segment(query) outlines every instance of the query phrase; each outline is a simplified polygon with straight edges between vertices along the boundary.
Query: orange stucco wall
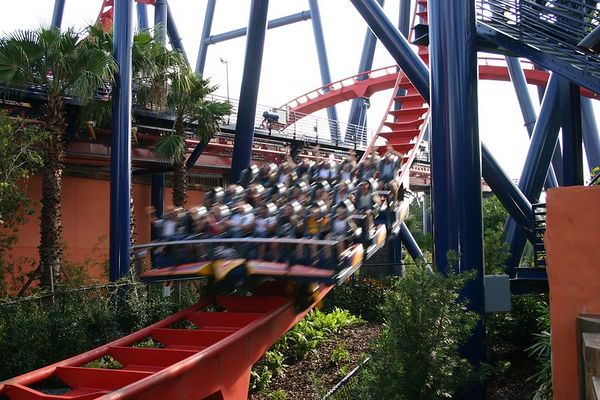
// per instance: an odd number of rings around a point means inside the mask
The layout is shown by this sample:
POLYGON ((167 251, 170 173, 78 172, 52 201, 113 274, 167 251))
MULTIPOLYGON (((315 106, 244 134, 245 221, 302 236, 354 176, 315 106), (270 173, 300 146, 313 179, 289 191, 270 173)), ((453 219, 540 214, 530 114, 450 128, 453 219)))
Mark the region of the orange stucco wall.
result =
MULTIPOLYGON (((106 279, 101 263, 108 259, 109 211, 110 204, 109 195, 110 185, 109 181, 73 177, 66 176, 63 181, 62 212, 63 240, 66 244, 65 259, 78 263, 83 263, 87 258, 95 262, 88 263, 90 270, 86 271, 91 278, 106 279)), ((39 177, 33 177, 28 184, 29 197, 35 200, 35 214, 30 216, 27 222, 20 230, 17 242, 14 247, 10 259, 16 268, 14 273, 21 274, 31 271, 37 263, 39 239, 39 200, 41 196, 41 181, 39 177)), ((136 230, 138 243, 148 242, 150 238, 150 222, 145 210, 150 205, 151 191, 150 185, 135 184, 133 189, 134 205, 136 212, 136 230)), ((189 191, 188 204, 198 204, 202 196, 201 192, 189 191)), ((166 206, 171 206, 171 189, 167 187, 165 195, 166 206)))
POLYGON ((600 313, 600 215, 597 208, 600 204, 600 187, 570 187, 549 190, 547 200, 547 228, 544 241, 546 246, 550 294, 551 331, 552 335, 552 360, 554 400, 571 400, 579 398, 578 356, 577 351, 576 318, 583 313, 600 313))

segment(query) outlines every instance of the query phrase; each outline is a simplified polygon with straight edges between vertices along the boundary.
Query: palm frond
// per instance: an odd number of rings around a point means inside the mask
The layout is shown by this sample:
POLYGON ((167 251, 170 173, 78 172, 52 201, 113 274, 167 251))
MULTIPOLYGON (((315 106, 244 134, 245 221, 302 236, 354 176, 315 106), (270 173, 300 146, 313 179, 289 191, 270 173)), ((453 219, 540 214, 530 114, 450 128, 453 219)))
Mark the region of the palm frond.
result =
POLYGON ((155 153, 158 158, 165 161, 175 162, 178 161, 183 160, 186 150, 185 141, 183 137, 179 135, 175 134, 171 134, 162 138, 157 144, 155 149, 155 153))

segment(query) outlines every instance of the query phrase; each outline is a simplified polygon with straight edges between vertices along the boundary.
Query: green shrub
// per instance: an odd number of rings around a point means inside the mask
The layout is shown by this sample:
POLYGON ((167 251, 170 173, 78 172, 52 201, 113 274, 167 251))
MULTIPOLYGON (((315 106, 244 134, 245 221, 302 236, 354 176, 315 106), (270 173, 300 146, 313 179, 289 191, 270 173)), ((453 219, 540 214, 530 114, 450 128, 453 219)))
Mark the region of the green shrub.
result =
POLYGON ((330 359, 331 363, 339 367, 349 362, 350 358, 350 354, 345 347, 344 343, 339 343, 334 349, 331 354, 330 359))
POLYGON ((374 399, 403 399, 410 400, 450 398, 458 390, 469 381, 472 372, 468 361, 459 355, 459 347, 469 338, 477 320, 477 316, 472 312, 466 310, 465 303, 459 300, 459 292, 473 275, 469 274, 450 274, 447 278, 438 273, 432 273, 420 266, 410 266, 406 269, 405 276, 394 283, 392 289, 387 292, 385 302, 382 308, 385 324, 381 337, 372 350, 372 359, 361 375, 355 398, 374 399))
POLYGON ((382 322, 381 306, 385 298, 385 293, 389 286, 380 280, 372 278, 359 276, 350 280, 344 284, 335 288, 325 299, 326 310, 331 310, 337 308, 348 310, 351 314, 359 316, 367 321, 376 322, 382 322))
POLYGON ((533 395, 533 400, 551 400, 553 396, 552 383, 552 362, 551 358, 552 354, 551 345, 550 320, 549 307, 547 303, 539 305, 540 316, 538 318, 538 326, 541 332, 535 335, 535 343, 527 349, 530 356, 534 357, 537 361, 539 366, 538 371, 528 379, 536 381, 538 387, 533 395))
MULTIPOLYGON (((180 308, 193 302, 198 296, 192 288, 186 290, 180 303, 173 298, 163 297, 160 289, 132 284, 109 289, 103 288, 91 291, 70 292, 56 295, 53 300, 44 298, 0 305, 0 381, 94 348, 123 336, 168 316, 180 308)), ((104 361, 99 360, 95 365, 101 365, 104 361)))

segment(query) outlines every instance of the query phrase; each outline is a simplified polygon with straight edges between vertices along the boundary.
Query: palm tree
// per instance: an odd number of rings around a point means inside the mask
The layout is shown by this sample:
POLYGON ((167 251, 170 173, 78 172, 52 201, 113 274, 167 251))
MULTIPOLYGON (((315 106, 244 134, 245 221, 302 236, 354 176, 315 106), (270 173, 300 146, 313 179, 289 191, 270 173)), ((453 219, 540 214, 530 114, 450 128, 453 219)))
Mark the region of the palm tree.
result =
POLYGON ((168 76, 170 87, 166 100, 167 108, 176 117, 172 133, 164 137, 157 143, 156 150, 157 157, 173 162, 174 171, 173 180, 173 205, 177 207, 185 206, 187 194, 187 169, 185 161, 186 149, 186 125, 193 129, 193 136, 202 141, 208 141, 214 133, 219 130, 219 123, 225 116, 230 114, 232 108, 230 103, 211 100, 207 97, 216 90, 217 86, 211 86, 209 82, 196 74, 185 64, 168 76))
POLYGON ((61 262, 61 195, 65 150, 65 100, 70 97, 85 103, 90 101, 98 88, 106 85, 112 81, 116 69, 116 65, 110 52, 93 40, 85 40, 84 36, 71 29, 64 31, 54 28, 43 28, 36 30, 23 30, 15 32, 0 40, 0 83, 12 88, 29 89, 33 87, 39 89, 43 99, 41 107, 41 126, 48 136, 41 147, 44 166, 41 173, 42 181, 42 200, 39 249, 41 280, 42 286, 51 287, 54 278, 59 278, 61 262))

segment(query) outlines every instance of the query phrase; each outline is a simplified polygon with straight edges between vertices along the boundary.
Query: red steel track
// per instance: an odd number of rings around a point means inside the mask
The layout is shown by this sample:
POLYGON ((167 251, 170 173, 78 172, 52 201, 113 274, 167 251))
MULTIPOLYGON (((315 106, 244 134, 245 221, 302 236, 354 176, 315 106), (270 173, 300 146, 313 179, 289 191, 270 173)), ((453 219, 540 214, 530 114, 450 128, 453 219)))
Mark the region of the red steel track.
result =
POLYGON ((12 400, 66 400, 111 399, 247 399, 251 367, 275 341, 297 322, 327 294, 331 287, 324 287, 308 308, 298 315, 282 284, 268 286, 251 297, 223 296, 203 299, 198 303, 163 320, 116 341, 71 358, 0 383, 0 395, 12 400), (30 387, 49 378, 57 378, 73 389, 63 394, 46 394, 30 387), (123 369, 107 369, 85 368, 84 364, 108 355, 123 365, 123 369), (160 343, 160 348, 133 347, 149 337, 160 343), (171 325, 186 319, 199 329, 174 329, 171 325), (203 312, 202 308, 214 303, 227 310, 223 312, 203 312))

